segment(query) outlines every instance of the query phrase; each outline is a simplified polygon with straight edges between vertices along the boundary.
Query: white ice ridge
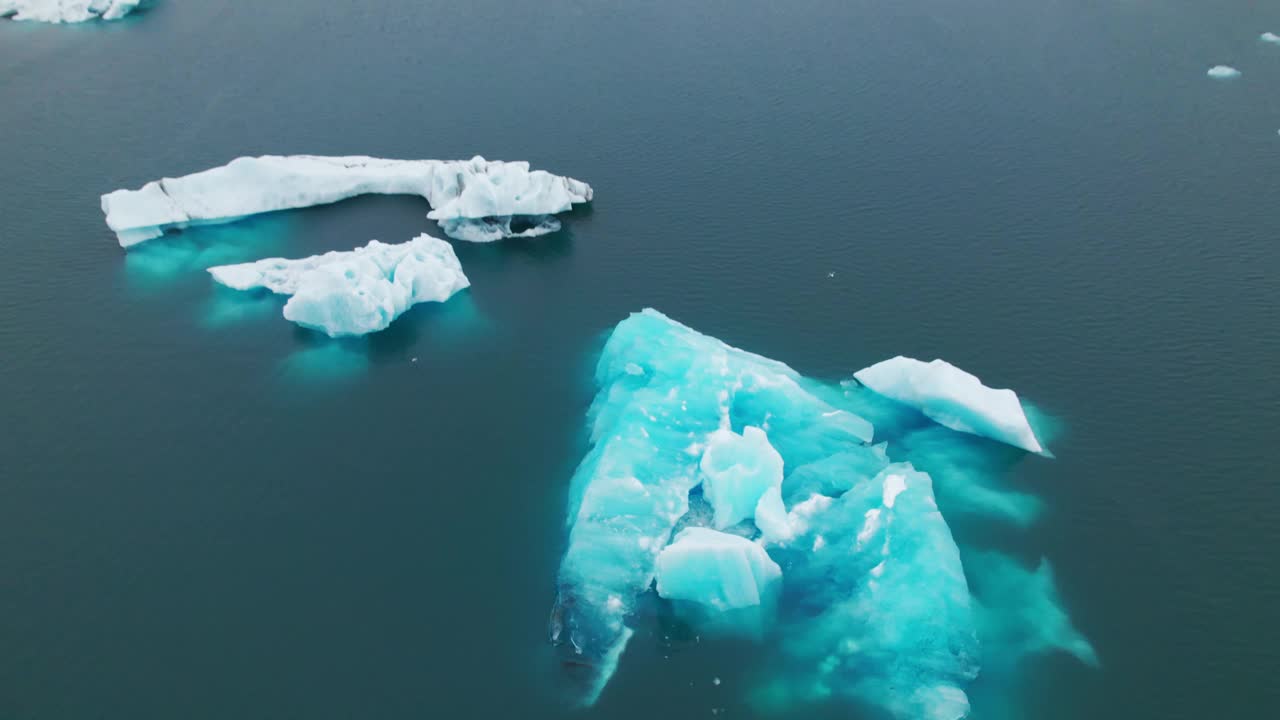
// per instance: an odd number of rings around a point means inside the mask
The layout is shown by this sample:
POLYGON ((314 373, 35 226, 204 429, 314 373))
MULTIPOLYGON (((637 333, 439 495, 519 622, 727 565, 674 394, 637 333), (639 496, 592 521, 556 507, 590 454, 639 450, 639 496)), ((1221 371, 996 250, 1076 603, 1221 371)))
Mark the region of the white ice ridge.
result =
POLYGON ((141 0, 0 0, 0 18, 9 17, 15 20, 40 21, 54 23, 78 23, 96 19, 113 20, 122 18, 137 8, 141 0))
POLYGON ((327 204, 362 194, 407 194, 423 196, 433 207, 427 217, 437 221, 449 237, 476 242, 486 242, 514 236, 535 236, 558 230, 561 224, 550 216, 592 199, 592 188, 584 182, 538 170, 531 171, 527 162, 488 161, 478 155, 470 160, 392 160, 358 156, 332 157, 299 155, 237 158, 226 165, 185 176, 150 182, 138 190, 118 190, 102 196, 101 202, 108 226, 116 233, 122 248, 161 236, 165 231, 198 225, 230 222, 259 213, 327 204))
POLYGON ((1275 44, 1280 44, 1280 35, 1270 32, 1265 32, 1260 35, 1260 41, 1275 44))
POLYGON ((433 301, 442 302, 469 285, 451 245, 444 241, 424 234, 406 243, 390 245, 375 241, 351 251, 333 252, 297 260, 271 258, 249 263, 214 267, 208 270, 219 284, 239 290, 265 288, 274 293, 291 296, 283 311, 284 317, 300 325, 327 333, 330 337, 362 335, 383 330, 397 317, 417 303, 433 301))
POLYGON ((1218 79, 1229 79, 1237 77, 1241 75, 1240 71, 1233 67, 1224 65, 1218 65, 1211 68, 1207 71, 1207 75, 1211 78, 1218 79))
POLYGON ((977 377, 939 359, 927 363, 899 355, 859 371, 854 376, 859 382, 876 393, 916 408, 935 421, 952 429, 985 437, 1036 453, 1047 454, 1031 427, 1015 392, 1008 389, 989 388, 977 377))

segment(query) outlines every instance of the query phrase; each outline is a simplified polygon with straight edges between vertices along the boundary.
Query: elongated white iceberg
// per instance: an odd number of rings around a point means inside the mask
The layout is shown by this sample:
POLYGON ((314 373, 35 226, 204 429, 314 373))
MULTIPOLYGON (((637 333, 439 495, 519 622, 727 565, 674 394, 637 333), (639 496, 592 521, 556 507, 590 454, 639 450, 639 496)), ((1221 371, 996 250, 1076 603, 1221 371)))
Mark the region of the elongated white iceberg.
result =
POLYGON ((77 23, 96 19, 113 20, 122 18, 137 8, 142 0, 0 0, 0 18, 9 17, 15 20, 57 23, 77 23))
POLYGON ((1211 78, 1216 79, 1231 79, 1240 76, 1241 72, 1237 69, 1233 67, 1224 65, 1218 65, 1211 68, 1207 71, 1207 75, 1211 78))
POLYGON ((1016 394, 1012 390, 989 388, 976 377, 940 359, 927 363, 907 357, 899 356, 858 371, 854 376, 860 383, 879 394, 916 408, 935 421, 952 429, 985 437, 1036 453, 1046 453, 1030 425, 1016 394))
POLYGON ((242 264, 213 267, 208 270, 219 284, 239 290, 265 288, 274 293, 291 296, 283 311, 284 317, 302 326, 324 332, 332 337, 362 335, 383 330, 396 318, 415 304, 428 301, 442 302, 470 285, 450 244, 424 234, 406 243, 390 245, 375 240, 361 248, 294 260, 273 258, 242 264))
POLYGON ((205 224, 230 222, 259 213, 327 204, 362 194, 405 194, 422 196, 432 205, 429 218, 437 221, 449 237, 481 243, 513 236, 535 236, 560 229, 559 221, 550 216, 592 199, 591 187, 580 181, 540 171, 531 171, 527 162, 488 161, 479 156, 466 161, 390 160, 359 156, 333 157, 299 155, 237 158, 227 165, 181 177, 150 182, 138 190, 118 190, 102 196, 101 202, 108 226, 115 232, 122 248, 161 236, 165 231, 205 224))
POLYGON ((1267 43, 1276 44, 1280 44, 1280 36, 1272 32, 1265 32, 1260 35, 1260 40, 1267 43))
POLYGON ((684 530, 658 555, 656 567, 656 585, 658 594, 664 598, 698 603, 716 610, 728 610, 755 607, 766 603, 777 590, 782 577, 782 571, 760 545, 742 537, 705 528, 692 527, 684 530))

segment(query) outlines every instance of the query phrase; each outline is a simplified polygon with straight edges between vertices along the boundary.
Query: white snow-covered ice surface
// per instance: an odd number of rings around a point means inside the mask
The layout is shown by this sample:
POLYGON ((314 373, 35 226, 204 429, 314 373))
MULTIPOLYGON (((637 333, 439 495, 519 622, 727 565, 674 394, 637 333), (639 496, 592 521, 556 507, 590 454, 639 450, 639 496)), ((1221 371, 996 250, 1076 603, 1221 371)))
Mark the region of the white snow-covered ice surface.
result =
POLYGON ((402 194, 423 196, 433 208, 428 214, 452 238, 476 242, 487 242, 515 236, 535 236, 559 230, 561 224, 553 216, 592 199, 592 188, 584 182, 530 168, 527 162, 488 161, 478 156, 468 160, 392 160, 358 156, 269 156, 236 158, 227 165, 180 177, 149 182, 137 190, 117 190, 101 196, 101 207, 122 248, 159 237, 167 231, 199 225, 230 222, 254 214, 326 204, 364 194, 402 194))

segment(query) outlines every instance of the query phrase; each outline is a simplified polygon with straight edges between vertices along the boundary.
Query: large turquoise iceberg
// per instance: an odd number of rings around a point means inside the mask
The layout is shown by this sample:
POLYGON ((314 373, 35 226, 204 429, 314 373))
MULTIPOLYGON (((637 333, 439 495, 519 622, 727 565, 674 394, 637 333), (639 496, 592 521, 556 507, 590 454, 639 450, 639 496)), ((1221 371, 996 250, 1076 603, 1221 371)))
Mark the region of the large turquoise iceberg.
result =
POLYGON ((591 449, 571 480, 567 549, 561 565, 551 630, 576 702, 593 704, 607 683, 633 633, 629 621, 656 582, 659 596, 702 607, 708 616, 772 604, 781 571, 781 595, 772 629, 782 635, 786 662, 754 693, 762 705, 846 699, 878 707, 903 720, 955 720, 967 714, 966 684, 978 673, 978 648, 970 597, 957 547, 937 507, 929 475, 903 463, 892 463, 883 445, 872 445, 874 426, 852 410, 846 391, 806 379, 784 364, 728 346, 648 309, 619 323, 606 343, 595 373, 600 390, 589 412, 591 449))

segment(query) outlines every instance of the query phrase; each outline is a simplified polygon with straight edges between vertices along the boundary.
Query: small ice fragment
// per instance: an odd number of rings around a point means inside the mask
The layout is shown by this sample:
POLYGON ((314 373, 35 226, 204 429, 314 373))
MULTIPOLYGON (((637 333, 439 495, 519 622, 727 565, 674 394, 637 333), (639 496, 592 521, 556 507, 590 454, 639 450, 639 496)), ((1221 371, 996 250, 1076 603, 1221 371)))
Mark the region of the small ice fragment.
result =
POLYGON ((1229 79, 1237 77, 1241 75, 1240 71, 1233 67, 1224 65, 1218 65, 1209 69, 1207 74, 1210 78, 1219 79, 1229 79))
POLYGON ((721 679, 718 677, 714 677, 712 683, 713 681, 713 685, 717 686, 721 685, 721 679))
POLYGON ((1280 35, 1270 32, 1265 32, 1260 35, 1260 40, 1267 43, 1276 44, 1280 44, 1280 35))

